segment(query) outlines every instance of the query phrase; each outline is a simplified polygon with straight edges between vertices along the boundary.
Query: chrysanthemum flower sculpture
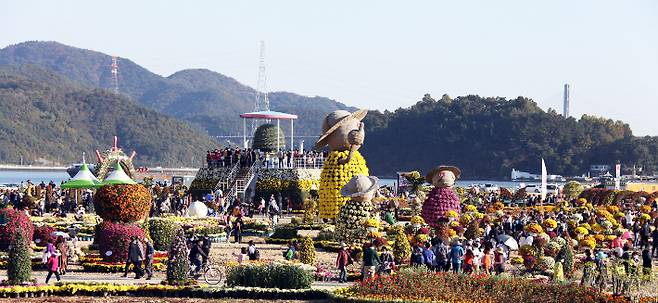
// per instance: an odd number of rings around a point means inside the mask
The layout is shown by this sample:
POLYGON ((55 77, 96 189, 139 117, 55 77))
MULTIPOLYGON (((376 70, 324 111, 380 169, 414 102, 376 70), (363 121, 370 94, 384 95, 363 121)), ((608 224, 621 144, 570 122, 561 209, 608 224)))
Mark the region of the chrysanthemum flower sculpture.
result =
POLYGON ((453 188, 456 179, 460 176, 461 172, 457 167, 451 166, 440 166, 427 173, 426 180, 431 181, 435 188, 430 192, 426 201, 424 202, 421 215, 430 226, 434 227, 438 227, 438 219, 443 217, 447 212, 451 210, 457 213, 460 213, 460 201, 453 188))
POLYGON ((357 245, 359 246, 367 241, 369 232, 376 232, 377 227, 373 226, 373 222, 370 222, 372 218, 373 207, 371 201, 378 187, 377 185, 378 179, 375 177, 370 177, 362 175, 356 175, 342 188, 341 193, 350 200, 341 208, 336 221, 335 235, 337 240, 352 245, 357 245))
POLYGON ((361 120, 367 115, 367 110, 362 110, 352 113, 342 110, 336 110, 325 117, 323 124, 323 133, 316 144, 317 149, 329 146, 330 152, 324 163, 320 181, 319 194, 319 214, 322 219, 335 219, 343 205, 347 202, 348 198, 342 196, 340 191, 343 186, 349 182, 354 175, 368 175, 369 173, 364 159, 358 151, 363 144, 365 134, 364 126, 361 120))

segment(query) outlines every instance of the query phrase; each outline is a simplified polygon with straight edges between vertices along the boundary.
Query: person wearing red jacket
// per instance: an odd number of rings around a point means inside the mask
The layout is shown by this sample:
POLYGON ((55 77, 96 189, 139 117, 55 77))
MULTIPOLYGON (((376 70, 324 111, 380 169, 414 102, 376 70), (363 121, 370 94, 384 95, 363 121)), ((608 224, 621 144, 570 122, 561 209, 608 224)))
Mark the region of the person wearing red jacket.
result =
POLYGON ((49 255, 46 265, 48 272, 45 282, 47 285, 49 281, 53 274, 55 274, 57 281, 60 281, 59 268, 59 256, 57 253, 53 253, 49 255))
POLYGON ((353 263, 350 253, 345 244, 346 243, 341 243, 340 250, 339 250, 336 262, 336 267, 340 270, 339 279, 339 283, 343 283, 347 282, 347 266, 353 263))

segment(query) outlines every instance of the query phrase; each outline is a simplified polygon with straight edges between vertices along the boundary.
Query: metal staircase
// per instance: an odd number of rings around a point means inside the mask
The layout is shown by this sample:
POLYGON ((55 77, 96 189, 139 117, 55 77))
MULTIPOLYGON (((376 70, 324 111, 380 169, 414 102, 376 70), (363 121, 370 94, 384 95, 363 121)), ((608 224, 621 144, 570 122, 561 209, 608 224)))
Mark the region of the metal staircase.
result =
POLYGON ((226 182, 228 186, 225 188, 229 191, 225 193, 225 197, 231 204, 240 194, 244 194, 246 190, 249 185, 255 178, 258 167, 259 161, 255 161, 250 167, 240 168, 238 164, 233 168, 227 177, 227 181, 226 182))

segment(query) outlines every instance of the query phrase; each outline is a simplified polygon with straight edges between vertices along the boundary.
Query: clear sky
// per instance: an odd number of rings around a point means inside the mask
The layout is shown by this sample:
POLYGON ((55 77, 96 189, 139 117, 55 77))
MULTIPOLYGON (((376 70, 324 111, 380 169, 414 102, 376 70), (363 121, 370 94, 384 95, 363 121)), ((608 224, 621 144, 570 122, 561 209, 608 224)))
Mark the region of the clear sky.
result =
POLYGON ((564 1, 560 0, 542 1, 303 1, 55 1, 1 0, 0 5, 0 47, 29 40, 50 40, 129 58, 154 72, 165 76, 185 68, 206 68, 225 74, 251 86, 257 83, 259 40, 266 42, 267 79, 270 90, 284 90, 306 95, 326 96, 350 105, 382 110, 410 106, 428 92, 438 99, 444 92, 454 97, 469 94, 510 97, 525 96, 535 99, 543 108, 553 107, 561 113, 563 83, 572 84, 572 114, 578 117, 585 113, 627 121, 637 135, 658 135, 658 1, 564 1))

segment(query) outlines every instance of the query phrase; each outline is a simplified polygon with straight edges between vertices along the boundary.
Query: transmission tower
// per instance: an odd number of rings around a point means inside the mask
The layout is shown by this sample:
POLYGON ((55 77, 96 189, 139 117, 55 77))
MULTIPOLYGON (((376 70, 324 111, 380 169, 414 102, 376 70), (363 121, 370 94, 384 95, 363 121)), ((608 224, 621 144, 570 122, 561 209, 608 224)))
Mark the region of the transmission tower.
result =
MULTIPOLYGON (((260 56, 259 67, 258 80, 256 88, 255 97, 255 111, 270 111, 269 104, 268 93, 266 79, 265 54, 265 45, 264 41, 260 41, 260 56)), ((252 119, 252 134, 260 123, 256 119, 252 119)))
POLYGON ((113 55, 112 60, 111 70, 112 82, 112 87, 113 91, 117 94, 119 93, 118 80, 118 72, 117 57, 113 55))

